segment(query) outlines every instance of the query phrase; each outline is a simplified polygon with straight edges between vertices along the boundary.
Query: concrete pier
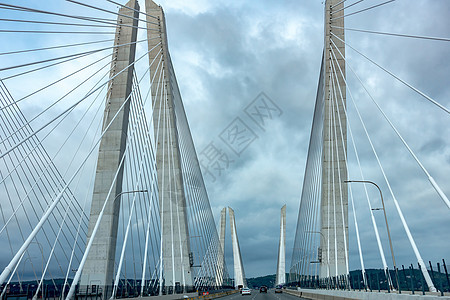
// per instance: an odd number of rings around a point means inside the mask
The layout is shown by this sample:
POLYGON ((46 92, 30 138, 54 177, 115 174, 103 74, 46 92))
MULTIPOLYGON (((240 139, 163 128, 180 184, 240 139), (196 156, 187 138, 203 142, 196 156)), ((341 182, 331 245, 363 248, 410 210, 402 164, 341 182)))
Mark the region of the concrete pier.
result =
MULTIPOLYGON (((128 67, 135 59, 135 44, 114 48, 110 77, 115 76, 119 71, 125 70, 110 82, 108 94, 104 112, 103 129, 109 124, 114 116, 119 113, 104 135, 100 144, 93 195, 90 213, 87 242, 91 239, 92 232, 111 186, 113 186, 105 211, 82 272, 81 281, 81 290, 89 285, 91 291, 93 286, 102 288, 103 298, 109 297, 113 280, 118 221, 120 206, 120 196, 122 189, 123 165, 120 167, 116 181, 113 183, 114 178, 125 150, 127 136, 130 100, 121 108, 124 102, 131 93, 132 87, 133 66, 128 67)), ((139 6, 136 0, 131 0, 125 5, 138 10, 136 11, 124 7, 119 10, 119 14, 134 17, 128 18, 119 15, 115 38, 115 45, 136 42, 139 6)))
POLYGON ((223 279, 224 273, 225 264, 224 255, 225 238, 226 224, 226 208, 221 209, 220 227, 219 240, 219 244, 220 248, 218 249, 217 260, 217 264, 216 285, 220 287, 221 286, 223 285, 224 277, 223 279))
POLYGON ((237 233, 236 227, 235 220, 234 210, 228 207, 229 213, 231 233, 233 253, 234 265, 234 273, 235 287, 237 288, 240 286, 247 287, 247 284, 244 271, 242 260, 239 243, 237 233))
POLYGON ((285 249, 286 227, 286 205, 285 205, 281 208, 280 229, 280 235, 278 251, 277 270, 276 275, 276 279, 275 284, 278 285, 284 285, 286 282, 285 259, 285 249))
POLYGON ((324 74, 324 110, 322 168, 321 224, 321 252, 322 261, 320 265, 320 277, 335 276, 348 273, 346 259, 348 255, 348 196, 347 187, 344 182, 347 178, 347 171, 345 153, 347 146, 346 119, 344 111, 344 106, 346 102, 346 85, 336 64, 332 65, 339 78, 332 88, 330 75, 334 74, 331 68, 332 55, 331 48, 333 48, 339 65, 345 77, 345 62, 333 45, 332 40, 341 52, 345 56, 345 45, 330 33, 332 33, 345 41, 344 30, 331 26, 344 27, 343 9, 344 3, 339 0, 327 0, 325 4, 325 25, 324 74))
POLYGON ((178 286, 186 291, 186 287, 193 287, 193 280, 192 267, 190 258, 191 254, 186 212, 186 202, 181 171, 181 158, 174 104, 174 93, 178 91, 178 87, 172 65, 168 49, 165 19, 164 13, 161 7, 151 0, 146 0, 147 26, 147 32, 150 66, 150 78, 156 78, 151 90, 152 96, 154 128, 157 148, 156 159, 161 217, 163 268, 165 286, 176 290, 178 286), (157 16, 157 19, 148 16, 157 16))

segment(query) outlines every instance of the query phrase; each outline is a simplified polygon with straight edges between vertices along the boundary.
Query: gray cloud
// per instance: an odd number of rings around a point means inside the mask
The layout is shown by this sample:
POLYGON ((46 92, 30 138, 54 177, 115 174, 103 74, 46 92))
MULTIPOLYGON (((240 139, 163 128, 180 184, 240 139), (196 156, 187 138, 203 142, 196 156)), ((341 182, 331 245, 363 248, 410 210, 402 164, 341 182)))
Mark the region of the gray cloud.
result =
MULTIPOLYGON (((212 141, 227 149, 217 136, 237 117, 241 117, 259 136, 240 156, 232 156, 234 162, 214 183, 205 176, 212 208, 217 219, 222 207, 230 206, 234 209, 246 275, 251 277, 275 273, 279 228, 279 209, 287 203, 287 219, 286 264, 289 269, 297 218, 323 46, 323 6, 320 1, 264 1, 254 2, 222 1, 206 2, 162 1, 161 5, 165 8, 170 51, 198 154, 212 141), (261 92, 266 93, 283 111, 282 115, 270 121, 264 129, 259 128, 247 118, 244 109, 261 92)), ((404 214, 425 260, 448 259, 448 242, 444 238, 450 225, 448 211, 416 164, 365 94, 352 72, 347 68, 348 86, 354 96, 404 214)), ((450 169, 450 128, 446 114, 366 61, 350 49, 346 49, 348 63, 352 66, 447 195, 450 191, 447 177, 450 169)), ((448 50, 445 42, 417 40, 347 32, 346 40, 354 47, 434 98, 446 107, 450 106, 448 50)), ((444 37, 449 37, 448 1, 399 1, 346 19, 346 27, 444 37)), ((357 143, 365 177, 380 184, 385 197, 394 245, 400 264, 415 263, 414 257, 388 191, 348 95, 347 101, 350 124, 357 143)), ((353 185, 366 267, 381 267, 362 187, 353 185)), ((36 110, 59 95, 54 91, 22 105, 27 116, 33 116, 36 110)), ((45 84, 47 78, 39 78, 24 87, 18 80, 11 83, 12 94, 19 97, 45 84)), ((349 175, 356 179, 360 177, 350 139, 348 143, 349 175)), ((359 268, 355 238, 353 233, 350 237, 351 268, 359 268)), ((380 211, 376 217, 387 258, 388 245, 382 216, 380 211)), ((229 270, 232 275, 232 252, 228 227, 226 253, 229 270)), ((370 190, 373 206, 379 205, 377 192, 370 190)), ((368 7, 376 1, 365 1, 361 7, 368 7)), ((62 170, 65 162, 62 157, 58 162, 62 170)), ((49 141, 46 146, 54 150, 54 145, 49 141)), ((353 224, 349 223, 350 233, 354 232, 353 224)), ((58 132, 55 139, 63 136, 63 132, 58 132)), ((138 73, 146 69, 138 65, 138 73)), ((22 40, 20 45, 27 47, 27 43, 22 40)))
MULTIPOLYGON (((235 208, 239 236, 247 277, 275 273, 278 238, 279 208, 287 202, 287 265, 290 266, 290 255, 295 230, 322 48, 322 9, 320 3, 288 2, 283 3, 223 4, 219 2, 198 14, 188 15, 173 8, 166 9, 172 55, 198 151, 216 136, 262 90, 275 101, 285 113, 259 137, 216 183, 206 182, 216 217, 222 205, 235 208), (192 78, 202 82, 192 84, 192 78)), ((445 247, 429 247, 435 239, 426 233, 432 228, 448 228, 445 207, 403 146, 378 113, 349 69, 347 78, 389 179, 424 257, 435 261, 445 256, 445 247), (428 201, 441 208, 434 211, 429 206, 428 201)), ((450 189, 444 178, 449 169, 448 158, 448 117, 425 100, 373 66, 351 50, 346 49, 349 62, 368 87, 371 92, 448 194, 450 189)), ((444 64, 446 49, 442 43, 348 32, 347 41, 368 56, 448 106, 448 64, 444 64)), ((401 2, 348 18, 346 27, 423 35, 448 36, 448 21, 444 13, 448 4, 427 1, 414 4, 401 2), (413 11, 414 18, 408 17, 413 11)), ((415 260, 370 148, 348 97, 349 116, 366 178, 377 181, 383 188, 399 261, 406 264, 415 260)), ((363 199, 363 190, 355 186, 355 194, 358 198, 357 206, 367 267, 380 267, 381 263, 363 199)), ((349 141, 350 176, 359 177, 354 155, 349 141)), ((388 250, 383 219, 376 215, 387 258, 388 250)), ((359 268, 356 253, 355 237, 351 235, 352 268, 359 268)), ((232 268, 231 248, 227 247, 227 256, 230 272, 232 268)), ((371 200, 376 203, 378 195, 374 193, 371 200)))

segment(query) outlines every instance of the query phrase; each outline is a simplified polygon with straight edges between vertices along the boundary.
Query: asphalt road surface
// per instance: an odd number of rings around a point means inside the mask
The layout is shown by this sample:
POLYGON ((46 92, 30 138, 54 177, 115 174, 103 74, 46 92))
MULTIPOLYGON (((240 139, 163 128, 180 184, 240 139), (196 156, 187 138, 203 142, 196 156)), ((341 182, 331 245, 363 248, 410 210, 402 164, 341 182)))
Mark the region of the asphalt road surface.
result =
POLYGON ((275 295, 275 289, 270 289, 265 293, 260 293, 258 288, 258 290, 251 289, 251 295, 242 295, 238 293, 227 296, 219 299, 228 300, 293 300, 306 299, 290 295, 286 293, 276 293, 275 295))

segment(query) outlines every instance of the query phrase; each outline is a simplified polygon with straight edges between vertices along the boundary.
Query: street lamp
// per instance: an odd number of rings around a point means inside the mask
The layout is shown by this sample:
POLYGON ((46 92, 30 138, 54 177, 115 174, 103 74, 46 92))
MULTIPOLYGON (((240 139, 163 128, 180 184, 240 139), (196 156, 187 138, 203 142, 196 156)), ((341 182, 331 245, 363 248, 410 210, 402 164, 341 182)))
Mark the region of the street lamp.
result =
MULTIPOLYGON (((325 238, 322 232, 318 231, 306 231, 306 233, 313 233, 320 234, 324 241, 325 241, 325 238)), ((317 262, 313 261, 309 263, 321 263, 322 261, 322 256, 321 254, 323 253, 320 253, 320 257, 319 254, 318 252, 318 260, 317 262)), ((321 252, 322 249, 323 248, 319 247, 321 252)), ((322 246, 322 243, 321 244, 322 246)))
MULTIPOLYGON (((327 253, 327 260, 326 264, 327 268, 327 278, 328 284, 330 281, 330 271, 329 258, 327 253)), ((316 262, 313 261, 309 263, 318 263, 322 264, 323 259, 322 254, 322 247, 319 247, 320 251, 320 260, 319 257, 319 252, 318 255, 318 261, 316 262)), ((326 240, 324 234, 320 231, 306 231, 306 233, 314 233, 319 234, 321 235, 321 239, 323 239, 324 244, 326 240)), ((322 243, 319 244, 322 246, 322 243)), ((319 273, 319 277, 320 279, 320 275, 319 273)))
MULTIPOLYGON (((396 275, 397 285, 397 289, 399 289, 398 273, 396 265, 393 247, 389 228, 388 223, 385 207, 381 189, 380 188, 377 184, 371 181, 365 180, 346 180, 343 182, 348 183, 368 183, 374 185, 378 190, 380 194, 382 204, 382 208, 384 213, 385 220, 387 231, 390 247, 394 268, 396 275)), ((371 209, 374 210, 381 210, 378 208, 374 208, 376 209, 371 209)))
POLYGON ((128 191, 122 192, 116 195, 114 199, 114 201, 120 196, 124 194, 135 193, 145 193, 149 191, 145 189, 146 190, 138 190, 128 191))
MULTIPOLYGON (((33 241, 29 244, 33 243, 37 244, 41 252, 42 262, 42 272, 43 274, 44 266, 44 260, 43 249, 42 244, 37 241, 33 241)), ((25 266, 26 261, 29 260, 32 266, 32 257, 28 256, 23 262, 22 271, 22 281, 23 281, 25 266)), ((22 287, 22 283, 19 276, 17 275, 19 279, 19 284, 21 293, 23 291, 22 287)), ((22 254, 22 256, 19 261, 17 266, 19 265, 22 259, 24 254, 22 254)), ((27 291, 28 289, 28 284, 27 286, 27 291)), ((33 258, 35 258, 34 256, 33 258)))
MULTIPOLYGON (((146 189, 144 190, 136 190, 121 192, 115 196, 114 201, 115 202, 117 198, 123 195, 123 194, 138 193, 146 193, 149 191, 146 189)), ((115 281, 113 288, 112 294, 110 298, 110 300, 114 299, 115 298, 115 294, 117 290, 117 286, 115 281)), ((125 286, 128 282, 125 277, 125 286)), ((120 271, 117 275, 117 279, 120 273, 120 271)), ((136 284, 136 283, 137 282, 133 283, 136 284)), ((122 260, 122 257, 121 258, 122 260)))
MULTIPOLYGON (((31 264, 31 259, 36 257, 26 257, 24 261, 23 262, 22 269, 22 273, 20 277, 19 276, 19 271, 17 271, 17 276, 19 280, 20 293, 21 292, 23 292, 22 282, 24 277, 24 272, 27 259, 28 260, 29 260, 31 264), (19 279, 22 278, 22 280, 19 279)), ((20 264, 23 257, 22 255, 22 258, 19 260, 18 265, 20 264)), ((27 286, 28 288, 28 285, 27 286)))

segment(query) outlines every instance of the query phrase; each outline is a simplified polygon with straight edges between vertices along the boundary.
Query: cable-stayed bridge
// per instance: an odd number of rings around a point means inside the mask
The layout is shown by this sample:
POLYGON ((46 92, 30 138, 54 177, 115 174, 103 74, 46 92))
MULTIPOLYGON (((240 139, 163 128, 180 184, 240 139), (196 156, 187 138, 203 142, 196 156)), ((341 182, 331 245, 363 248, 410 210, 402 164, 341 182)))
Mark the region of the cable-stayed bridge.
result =
MULTIPOLYGON (((362 142, 355 140, 353 132, 357 126, 363 129, 366 141, 370 144, 370 154, 376 162, 375 168, 381 175, 379 180, 385 191, 384 197, 388 197, 393 202, 395 211, 406 236, 403 243, 407 243, 414 253, 416 267, 421 278, 421 290, 426 291, 437 292, 437 285, 430 262, 430 273, 405 217, 397 195, 390 183, 394 180, 388 176, 378 154, 387 150, 377 148, 358 107, 359 95, 355 95, 347 86, 348 76, 356 77, 373 105, 373 109, 382 116, 404 147, 405 152, 422 172, 424 181, 428 180, 429 188, 432 193, 427 197, 440 201, 435 204, 448 211, 450 204, 449 199, 443 189, 449 189, 444 181, 438 184, 397 128, 394 121, 388 117, 388 113, 378 103, 373 93, 360 78, 355 70, 347 61, 346 52, 353 50, 398 81, 406 86, 434 106, 437 114, 448 117, 449 109, 437 101, 365 55, 346 42, 345 32, 358 29, 346 28, 344 20, 348 16, 389 4, 394 1, 386 1, 349 13, 345 10, 361 2, 348 3, 330 0, 325 2, 325 17, 324 46, 306 166, 291 264, 288 281, 299 286, 310 287, 354 289, 356 285, 365 289, 374 289, 364 265, 364 253, 360 237, 361 233, 355 202, 365 198, 367 204, 365 209, 369 214, 366 220, 359 218, 359 222, 371 223, 371 229, 364 227, 364 231, 371 230, 374 234, 384 272, 381 276, 384 290, 401 292, 399 269, 395 257, 382 190, 377 183, 367 179, 368 173, 375 173, 362 167, 361 154, 357 149, 362 142), (360 273, 355 281, 350 275, 349 262, 349 227, 352 223, 356 239, 358 255, 352 259, 360 261, 360 273), (351 148, 358 167, 349 172, 349 148, 351 148), (380 227, 387 231, 388 243, 383 245, 380 236, 380 227), (377 210, 384 212, 384 220, 377 224, 375 216, 377 210), (361 184, 365 190, 362 195, 355 192, 354 184, 361 184), (351 108, 355 110, 357 118, 350 119, 347 111, 351 108), (375 188, 378 193, 375 198, 368 191, 375 188), (385 248, 389 249, 389 255, 385 254, 385 248), (377 204, 374 208, 374 198, 377 204)), ((408 36, 425 40, 448 41, 448 38, 437 38, 425 36, 408 36)), ((368 33, 386 35, 397 35, 392 33, 361 30, 368 33)), ((441 295, 446 290, 439 282, 441 295)), ((448 120, 444 120, 444 128, 448 126, 448 120)), ((380 290, 380 279, 378 279, 378 290, 380 290)), ((404 37, 408 35, 396 34, 404 37)))
POLYGON ((225 264, 217 264, 221 251, 218 236, 168 49, 164 14, 161 7, 151 1, 144 2, 145 8, 142 13, 137 0, 123 4, 112 2, 119 10, 73 1, 72 5, 84 7, 88 12, 83 16, 10 4, 1 4, 3 10, 22 19, 15 21, 59 26, 73 29, 31 30, 37 34, 56 32, 69 35, 84 34, 83 28, 94 34, 109 34, 110 38, 85 42, 61 41, 58 46, 21 50, 5 54, 65 52, 43 60, 2 68, 6 72, 2 82, 2 199, 2 244, 9 245, 11 259, 0 274, 0 283, 5 286, 14 278, 21 281, 19 270, 28 264, 39 279, 33 298, 42 295, 44 279, 64 279, 54 286, 70 299, 77 295, 100 295, 105 298, 127 295, 148 295, 190 292, 204 288, 221 288, 229 283, 225 264), (64 63, 73 63, 74 71, 55 80, 50 78, 44 86, 19 99, 13 97, 5 83, 10 78, 38 72, 64 63), (51 99, 46 108, 28 120, 18 106, 21 101, 38 94, 51 99), (64 126, 70 124, 52 156, 43 145, 43 141, 64 126), (64 91, 54 98, 52 88, 65 80, 78 83, 72 88, 55 88, 64 91), (42 268, 38 269, 29 253, 34 246, 42 257, 42 268), (64 170, 55 167, 58 154, 72 159, 64 170), (89 11, 99 11, 109 14, 108 18, 90 16, 89 11), (29 123, 39 117, 43 122, 33 129, 29 123), (56 115, 52 120, 44 114, 53 110, 56 115), (40 22, 27 17, 31 14, 40 17, 40 22), (84 57, 95 57, 92 62, 84 63, 84 57), (72 144, 73 139, 78 139, 78 145, 72 144), (51 17, 57 17, 64 21, 56 21, 51 17))
MULTIPOLYGON (((151 1, 129 2, 104 1, 94 4, 81 1, 67 1, 72 7, 83 10, 83 15, 54 7, 37 8, 23 3, 0 4, 0 9, 5 13, 3 34, 28 34, 31 41, 4 50, 1 70, 1 197, 2 219, 0 236, 5 264, 1 269, 2 294, 7 295, 7 283, 33 279, 36 284, 28 294, 37 297, 44 295, 46 283, 70 299, 76 296, 115 297, 180 293, 206 288, 220 289, 231 284, 223 257, 224 248, 218 234, 168 48, 166 25, 161 7, 151 1), (34 42, 47 35, 55 37, 51 44, 36 47, 34 42), (37 102, 36 110, 21 111, 21 104, 37 102)), ((419 264, 423 290, 443 291, 427 263, 402 211, 402 199, 390 182, 391 178, 383 168, 380 152, 357 108, 362 92, 352 93, 346 82, 356 68, 347 62, 346 52, 357 51, 345 38, 345 32, 355 29, 345 27, 344 20, 351 15, 390 6, 392 1, 379 2, 365 6, 359 2, 325 1, 325 41, 302 193, 295 239, 286 283, 311 288, 355 288, 355 282, 368 289, 375 289, 364 266, 364 245, 360 246, 360 231, 370 232, 376 242, 387 290, 398 290, 401 279, 396 271, 392 247, 383 239, 384 221, 376 216, 380 203, 370 191, 373 179, 381 186, 380 192, 392 206, 406 234, 402 243, 408 243, 414 253, 414 263, 419 264), (366 174, 368 170, 348 167, 360 164, 359 141, 354 139, 353 130, 363 130, 370 145, 372 158, 381 174, 376 180, 366 174), (351 260, 360 262, 361 274, 356 280, 349 275, 351 260), (367 208, 357 216, 354 201, 367 201, 367 208), (359 245, 356 257, 350 253, 351 240, 359 245), (348 116, 350 108, 356 107, 356 119, 348 116), (362 226, 361 215, 367 217, 366 227, 362 226)), ((406 150, 401 157, 410 155, 429 185, 426 195, 441 210, 448 210, 448 186, 442 177, 435 177, 396 126, 370 93, 372 100, 406 150)), ((448 137, 448 110, 441 100, 427 95, 389 70, 388 66, 376 65, 432 106, 437 119, 442 120, 442 134, 448 137)), ((445 43, 449 38, 398 34, 400 38, 409 38, 445 43)), ((382 35, 388 32, 365 32, 382 35)))

